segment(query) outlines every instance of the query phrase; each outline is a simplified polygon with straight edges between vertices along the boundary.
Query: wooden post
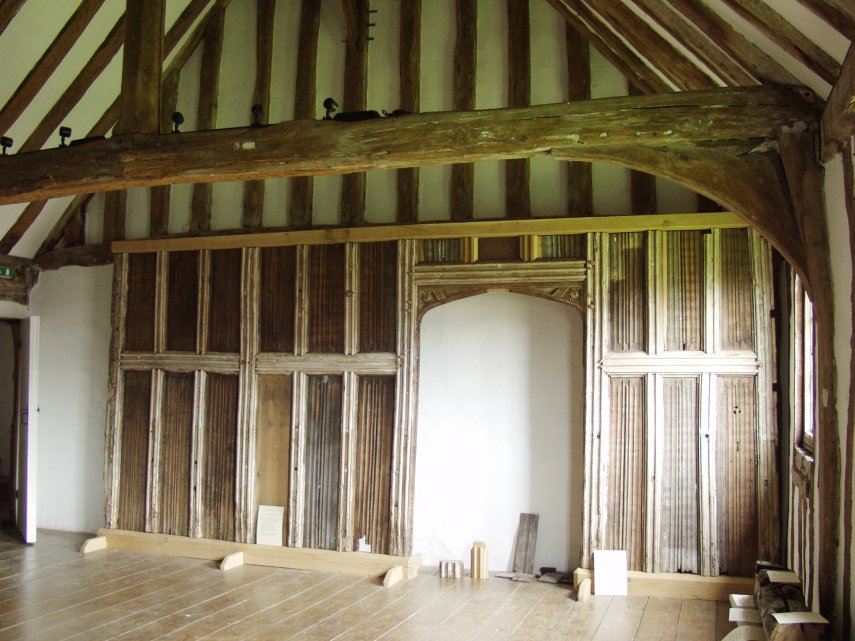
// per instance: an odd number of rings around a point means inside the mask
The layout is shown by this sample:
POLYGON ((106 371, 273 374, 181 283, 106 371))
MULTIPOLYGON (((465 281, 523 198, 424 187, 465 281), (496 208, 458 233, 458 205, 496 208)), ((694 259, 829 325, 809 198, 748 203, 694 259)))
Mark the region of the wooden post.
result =
MULTIPOLYGON (((416 114, 420 109, 420 58, 421 36, 421 0, 402 0, 399 49, 400 65, 400 109, 416 114)), ((415 167, 397 170, 397 223, 412 223, 418 221, 419 179, 419 169, 415 167)))
MULTIPOLYGON (((525 107, 530 104, 531 90, 531 70, 529 0, 507 0, 509 77, 508 107, 525 107)), ((529 188, 530 160, 526 158, 506 160, 506 215, 510 218, 525 218, 531 216, 531 209, 529 188)))
MULTIPOLYGON (((475 109, 476 95, 477 34, 477 0, 457 0, 457 35, 454 56, 454 77, 453 102, 455 111, 468 111, 475 109)), ((473 218, 474 204, 474 166, 470 163, 452 165, 451 184, 451 220, 467 220, 473 218)))
MULTIPOLYGON (((314 118, 315 111, 317 54, 320 20, 320 3, 315 0, 302 0, 299 33, 295 98, 295 120, 314 118)), ((291 225, 298 228, 310 225, 312 220, 313 180, 312 176, 301 176, 291 179, 289 198, 289 221, 291 225)))
MULTIPOLYGON (((591 77, 590 72, 590 53, 588 41, 580 35, 572 25, 568 23, 565 30, 568 70, 568 102, 590 100, 591 77)), ((585 216, 593 215, 592 163, 571 161, 567 163, 568 169, 568 213, 572 216, 580 215, 585 216)))

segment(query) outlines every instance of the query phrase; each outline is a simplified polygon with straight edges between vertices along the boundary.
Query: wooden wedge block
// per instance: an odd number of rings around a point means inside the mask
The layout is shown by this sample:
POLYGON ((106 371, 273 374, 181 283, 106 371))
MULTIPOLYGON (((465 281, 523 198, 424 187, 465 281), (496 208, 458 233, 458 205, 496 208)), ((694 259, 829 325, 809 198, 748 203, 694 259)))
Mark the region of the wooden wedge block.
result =
POLYGON ((227 571, 240 566, 244 565, 245 561, 244 552, 235 552, 227 555, 223 558, 219 566, 221 571, 227 571))
POLYGON ((592 583, 590 578, 585 578, 580 581, 577 591, 577 601, 581 602, 585 602, 590 598, 592 589, 592 583))
POLYGON ((390 587, 402 581, 404 577, 403 570, 403 566, 397 565, 389 569, 386 573, 383 580, 383 587, 390 587))
POLYGON ((104 536, 95 536, 97 537, 90 538, 83 542, 79 551, 83 554, 86 554, 97 551, 107 549, 107 538, 104 536))

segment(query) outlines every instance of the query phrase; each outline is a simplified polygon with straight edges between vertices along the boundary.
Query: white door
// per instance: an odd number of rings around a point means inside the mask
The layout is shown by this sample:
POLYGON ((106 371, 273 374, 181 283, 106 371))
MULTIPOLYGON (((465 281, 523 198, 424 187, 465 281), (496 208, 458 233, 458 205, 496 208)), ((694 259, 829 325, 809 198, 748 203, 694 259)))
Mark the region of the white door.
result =
POLYGON ((39 317, 32 317, 21 321, 21 347, 19 351, 19 415, 16 423, 18 451, 15 475, 17 503, 16 508, 16 523, 25 543, 36 543, 36 466, 38 419, 38 395, 39 317))

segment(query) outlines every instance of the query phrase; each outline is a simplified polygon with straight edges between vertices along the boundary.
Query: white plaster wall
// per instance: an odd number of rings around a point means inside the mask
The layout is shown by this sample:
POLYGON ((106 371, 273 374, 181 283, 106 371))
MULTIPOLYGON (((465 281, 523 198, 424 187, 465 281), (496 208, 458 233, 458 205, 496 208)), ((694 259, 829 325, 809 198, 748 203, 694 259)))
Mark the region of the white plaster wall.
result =
POLYGON ((436 565, 440 559, 463 559, 467 568, 472 541, 487 541, 490 570, 503 571, 511 569, 515 535, 521 511, 540 514, 535 565, 572 569, 578 565, 582 527, 582 470, 584 353, 581 315, 574 309, 554 302, 515 294, 502 293, 483 295, 449 303, 428 312, 422 321, 414 518, 414 552, 424 554, 427 565, 436 565))
POLYGON ((37 519, 40 528, 93 532, 104 523, 103 459, 110 333, 112 266, 96 267, 72 267, 42 273, 30 297, 30 313, 41 318, 39 370, 39 428, 37 463, 38 503, 37 519))
MULTIPOLYGON (((844 177, 842 159, 838 156, 825 167, 826 210, 827 218, 834 307, 834 323, 835 327, 834 350, 836 357, 838 431, 841 455, 840 465, 841 473, 845 480, 845 465, 847 449, 853 446, 847 435, 851 428, 848 424, 849 390, 850 380, 851 342, 853 327, 851 300, 853 280, 852 267, 852 255, 845 199, 844 177)), ((835 612, 841 612, 847 608, 855 608, 855 598, 849 605, 841 602, 843 584, 846 579, 843 575, 843 519, 841 518, 839 535, 841 543, 838 556, 838 591, 835 612)), ((844 507, 841 503, 840 514, 844 515, 844 507)), ((841 488, 841 500, 846 492, 841 488)))

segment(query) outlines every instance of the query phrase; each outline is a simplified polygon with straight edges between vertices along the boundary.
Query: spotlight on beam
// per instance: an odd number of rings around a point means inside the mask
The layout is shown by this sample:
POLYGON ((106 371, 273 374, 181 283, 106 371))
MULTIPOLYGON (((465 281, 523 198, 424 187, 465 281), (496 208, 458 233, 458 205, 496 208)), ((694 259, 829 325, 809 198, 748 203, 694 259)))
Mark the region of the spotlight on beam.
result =
POLYGON ((179 126, 184 123, 184 117, 182 113, 176 110, 172 115, 173 129, 173 133, 179 133, 179 126))
POLYGON ((59 134, 61 139, 60 146, 63 147, 67 146, 66 140, 71 137, 72 132, 72 128, 65 126, 61 126, 59 129, 59 134))
POLYGON ((252 117, 253 115, 252 126, 255 127, 260 127, 262 124, 261 120, 264 113, 263 108, 261 104, 255 104, 251 106, 252 117))
POLYGON ((0 147, 2 147, 2 155, 5 156, 7 155, 7 150, 12 147, 13 143, 13 139, 3 135, 0 139, 0 147))

